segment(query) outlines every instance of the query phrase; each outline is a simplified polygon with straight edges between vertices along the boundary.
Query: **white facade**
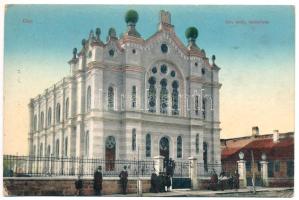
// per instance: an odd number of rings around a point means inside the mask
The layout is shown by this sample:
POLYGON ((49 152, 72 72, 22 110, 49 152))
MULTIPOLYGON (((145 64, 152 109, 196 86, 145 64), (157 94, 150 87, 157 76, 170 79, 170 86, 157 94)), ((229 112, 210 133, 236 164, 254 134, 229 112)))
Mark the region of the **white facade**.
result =
POLYGON ((78 55, 74 51, 74 58, 69 61, 71 72, 70 76, 64 78, 53 86, 45 90, 44 93, 31 100, 29 106, 30 120, 29 143, 30 155, 80 157, 111 159, 137 159, 139 152, 139 159, 151 158, 160 154, 166 154, 169 148, 169 156, 175 160, 186 159, 191 156, 195 157, 200 162, 204 162, 204 154, 208 164, 220 164, 219 91, 221 85, 218 81, 218 73, 219 69, 214 62, 215 57, 210 65, 204 51, 196 46, 195 42, 190 41, 187 47, 176 37, 169 12, 161 11, 158 31, 148 39, 141 38, 135 28, 135 24, 128 24, 128 31, 119 40, 116 36, 114 29, 110 29, 106 44, 100 40, 99 33, 95 35, 92 31, 78 55), (169 146, 160 144, 162 137, 165 142, 169 142, 169 146), (161 108, 162 104, 166 106, 161 108))

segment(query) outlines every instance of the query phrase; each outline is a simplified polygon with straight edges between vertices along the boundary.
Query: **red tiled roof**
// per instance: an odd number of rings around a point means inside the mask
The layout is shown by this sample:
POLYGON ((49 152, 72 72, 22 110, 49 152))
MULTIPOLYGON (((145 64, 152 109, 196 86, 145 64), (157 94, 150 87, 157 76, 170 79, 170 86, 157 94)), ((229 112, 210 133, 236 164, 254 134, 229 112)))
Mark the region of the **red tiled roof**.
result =
POLYGON ((260 139, 254 140, 251 142, 242 147, 237 148, 235 147, 227 147, 222 150, 222 160, 226 160, 233 161, 239 160, 239 156, 238 155, 241 150, 244 154, 244 159, 247 160, 251 160, 251 151, 253 151, 254 159, 257 160, 261 160, 261 157, 262 153, 265 153, 267 157, 267 160, 293 160, 294 158, 294 139, 292 138, 289 138, 285 139, 281 139, 278 143, 274 143, 272 139, 260 139))

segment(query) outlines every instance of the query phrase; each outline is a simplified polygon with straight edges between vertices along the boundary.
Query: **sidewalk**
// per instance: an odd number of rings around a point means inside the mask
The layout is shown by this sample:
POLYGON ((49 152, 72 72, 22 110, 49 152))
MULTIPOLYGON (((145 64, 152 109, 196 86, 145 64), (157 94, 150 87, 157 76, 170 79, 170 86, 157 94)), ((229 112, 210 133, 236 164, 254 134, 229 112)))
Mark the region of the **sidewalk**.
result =
MULTIPOLYGON (((235 190, 214 191, 206 190, 198 190, 196 191, 188 189, 175 189, 170 192, 158 193, 143 193, 142 196, 145 197, 201 197, 220 196, 222 195, 229 196, 229 194, 236 195, 236 193, 238 194, 246 196, 246 194, 251 194, 252 189, 250 187, 247 188, 235 190)), ((268 188, 258 187, 257 189, 256 187, 256 192, 260 193, 261 192, 271 192, 275 193, 276 192, 293 191, 295 189, 293 188, 268 188)), ((125 195, 119 194, 114 194, 112 195, 103 195, 106 197, 119 197, 123 196, 124 197, 137 197, 137 194, 129 194, 125 195)))

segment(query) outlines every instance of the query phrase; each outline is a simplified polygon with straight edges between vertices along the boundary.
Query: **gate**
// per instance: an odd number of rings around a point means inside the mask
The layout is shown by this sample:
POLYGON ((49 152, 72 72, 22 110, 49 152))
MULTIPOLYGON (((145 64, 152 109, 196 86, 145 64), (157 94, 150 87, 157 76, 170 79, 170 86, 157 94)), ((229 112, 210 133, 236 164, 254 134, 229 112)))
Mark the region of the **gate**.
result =
POLYGON ((248 162, 246 164, 246 176, 247 186, 252 186, 253 176, 253 171, 255 174, 255 186, 262 186, 261 168, 260 162, 261 161, 256 161, 252 167, 252 163, 248 162))
POLYGON ((175 166, 174 174, 172 180, 172 188, 175 189, 191 188, 191 179, 189 176, 189 161, 176 161, 175 166))

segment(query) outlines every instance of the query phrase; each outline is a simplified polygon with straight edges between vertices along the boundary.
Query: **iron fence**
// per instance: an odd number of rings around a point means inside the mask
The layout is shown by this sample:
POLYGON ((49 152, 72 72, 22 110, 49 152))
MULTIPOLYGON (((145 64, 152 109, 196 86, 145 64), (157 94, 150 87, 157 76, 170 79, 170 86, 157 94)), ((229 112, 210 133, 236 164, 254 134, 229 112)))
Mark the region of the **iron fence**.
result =
POLYGON ((103 176, 110 177, 117 177, 125 165, 130 176, 136 177, 139 176, 150 176, 154 171, 154 160, 107 160, 91 158, 67 157, 53 157, 19 156, 7 155, 3 155, 3 177, 14 176, 80 176, 93 176, 94 172, 98 166, 102 167, 103 176))
POLYGON ((177 178, 182 177, 180 178, 185 177, 189 177, 189 165, 190 165, 189 161, 179 160, 181 161, 175 161, 175 166, 174 173, 173 177, 179 177, 177 178))
POLYGON ((206 164, 207 163, 198 162, 197 165, 197 176, 204 177, 210 177, 214 171, 218 174, 220 173, 222 169, 222 165, 220 164, 210 164, 212 163, 206 164))

